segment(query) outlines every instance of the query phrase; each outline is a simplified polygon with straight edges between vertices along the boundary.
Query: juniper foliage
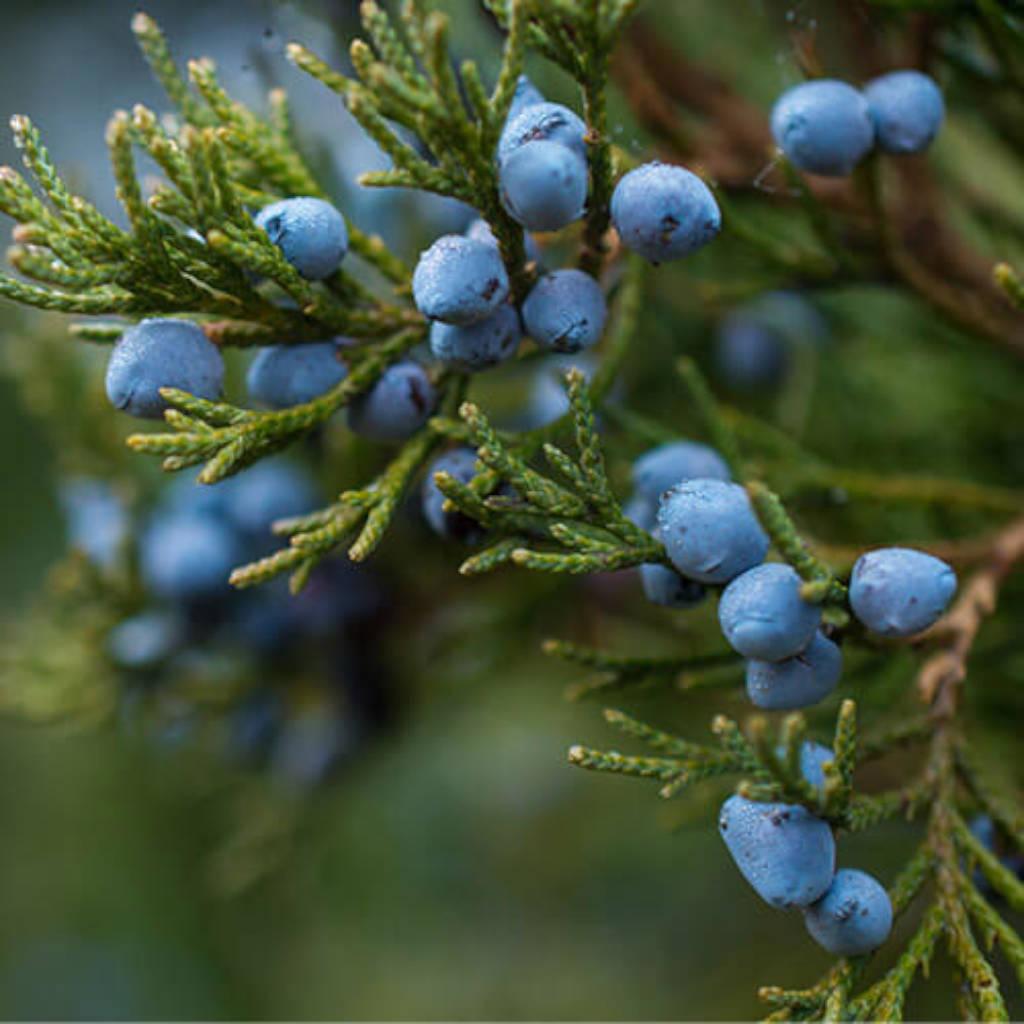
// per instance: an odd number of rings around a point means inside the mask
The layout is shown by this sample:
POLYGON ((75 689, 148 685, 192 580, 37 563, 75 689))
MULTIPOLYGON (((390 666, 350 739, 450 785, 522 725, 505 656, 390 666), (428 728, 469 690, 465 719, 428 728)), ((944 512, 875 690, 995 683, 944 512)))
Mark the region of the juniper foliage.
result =
MULTIPOLYGON (((883 282, 917 299, 975 344, 992 346, 1010 360, 1024 356, 1024 286, 1014 265, 977 250, 943 209, 941 189, 924 162, 869 158, 846 188, 803 177, 777 153, 770 164, 771 197, 748 194, 771 154, 763 114, 724 81, 713 84, 636 15, 639 0, 484 0, 505 35, 500 66, 491 90, 474 60, 452 64, 448 19, 423 0, 406 0, 396 15, 370 0, 360 6, 366 38, 351 44, 352 75, 337 71, 300 44, 288 47, 288 59, 338 95, 393 166, 364 176, 364 185, 424 190, 471 204, 491 226, 517 301, 526 295, 539 269, 527 259, 522 232, 501 204, 494 153, 528 50, 556 64, 577 84, 584 117, 591 187, 585 222, 569 236, 579 266, 603 282, 613 311, 595 374, 567 373, 568 413, 550 424, 518 432, 496 428, 466 375, 434 368, 438 413, 370 479, 315 512, 275 524, 282 548, 233 572, 232 583, 249 588, 286 573, 299 591, 320 562, 343 547, 351 560, 364 561, 381 545, 404 499, 439 445, 455 440, 477 449, 479 472, 468 485, 442 473, 435 479, 451 507, 479 522, 489 539, 460 565, 465 576, 513 566, 557 575, 601 573, 668 560, 660 541, 624 516, 617 449, 678 436, 638 402, 608 400, 648 324, 646 300, 659 273, 623 251, 610 227, 609 202, 616 177, 636 159, 612 144, 607 105, 613 81, 661 156, 700 169, 723 207, 724 238, 751 273, 701 283, 709 310, 767 285, 827 289, 883 282), (765 226, 753 207, 770 201, 801 227, 791 234, 765 226)), ((1024 558, 1023 492, 1009 487, 840 466, 811 451, 785 421, 721 401, 693 358, 677 364, 676 391, 747 492, 778 557, 791 564, 851 663, 846 681, 891 671, 916 699, 892 710, 844 697, 831 728, 832 759, 819 792, 800 776, 799 751, 812 726, 802 714, 714 719, 711 740, 694 741, 610 708, 604 719, 646 754, 573 746, 568 761, 587 770, 655 780, 665 800, 724 777, 748 799, 802 804, 843 835, 901 816, 920 824, 920 843, 889 888, 895 912, 913 922, 884 949, 887 967, 872 975, 871 956, 839 960, 809 989, 762 988, 771 1020, 901 1020, 909 989, 944 945, 959 979, 965 1019, 1007 1019, 996 957, 1024 982, 1024 943, 1008 913, 1024 909, 1024 884, 965 824, 978 810, 993 818, 1005 849, 1024 853, 1020 796, 978 762, 978 738, 962 713, 976 640, 996 614, 1000 590, 1024 558), (894 505, 964 509, 975 530, 924 545, 969 570, 953 608, 921 638, 887 645, 865 634, 850 614, 846 584, 850 566, 894 505), (865 536, 825 542, 812 500, 824 492, 864 508, 865 536), (896 788, 861 788, 861 764, 915 751, 918 766, 896 788)), ((378 238, 348 224, 355 261, 318 284, 302 279, 252 220, 253 210, 290 195, 327 196, 295 140, 285 93, 275 89, 263 116, 229 97, 209 60, 192 61, 183 75, 155 22, 140 13, 132 29, 173 110, 165 116, 141 106, 113 115, 106 137, 127 227, 118 226, 66 183, 28 117, 10 121, 26 170, 0 169, 0 209, 17 223, 0 294, 16 303, 88 318, 70 324, 75 338, 109 346, 132 319, 165 315, 192 317, 217 346, 243 348, 347 336, 345 381, 313 401, 269 412, 167 390, 166 426, 128 438, 132 451, 157 456, 171 473, 201 464, 200 481, 213 485, 313 434, 425 339, 428 325, 410 301, 410 269, 378 238), (146 195, 136 167, 139 151, 156 161, 163 179, 146 195)), ((109 716, 115 698, 100 686, 96 639, 139 603, 137 590, 81 571, 62 576, 5 654, 4 707, 35 718, 109 716), (52 640, 55 630, 80 642, 68 650, 52 640)), ((899 51, 938 65, 965 97, 991 96, 980 115, 1000 130, 1021 111, 1024 34, 1011 4, 893 1, 871 5, 899 51)), ((547 652, 590 673, 571 693, 581 699, 670 687, 682 702, 692 690, 736 684, 736 658, 716 642, 685 656, 637 656, 552 639, 547 652)), ((828 72, 811 36, 797 38, 797 59, 808 76, 828 72)), ((110 439, 86 437, 93 413, 58 443, 96 452, 110 439)), ((43 391, 39 412, 66 425, 60 396, 43 391)), ((991 217, 984 194, 967 193, 963 204, 991 217)), ((22 360, 19 375, 32 380, 40 369, 22 360)), ((868 63, 892 59, 880 46, 868 63)), ((788 416, 800 395, 786 394, 788 416)))

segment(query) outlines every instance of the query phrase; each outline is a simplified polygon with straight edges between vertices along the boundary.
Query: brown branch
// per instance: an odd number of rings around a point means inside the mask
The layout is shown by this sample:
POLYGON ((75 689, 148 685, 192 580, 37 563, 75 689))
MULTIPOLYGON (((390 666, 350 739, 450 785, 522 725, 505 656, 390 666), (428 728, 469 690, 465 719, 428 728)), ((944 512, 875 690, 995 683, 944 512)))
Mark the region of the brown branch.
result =
POLYGON ((1024 555, 1024 518, 1016 520, 994 538, 986 564, 968 579, 951 610, 920 638, 924 641, 938 637, 948 639, 947 644, 928 659, 918 673, 917 686, 920 699, 930 706, 934 717, 941 720, 949 719, 955 711, 958 688, 966 676, 967 662, 983 621, 994 613, 1001 584, 1024 555))

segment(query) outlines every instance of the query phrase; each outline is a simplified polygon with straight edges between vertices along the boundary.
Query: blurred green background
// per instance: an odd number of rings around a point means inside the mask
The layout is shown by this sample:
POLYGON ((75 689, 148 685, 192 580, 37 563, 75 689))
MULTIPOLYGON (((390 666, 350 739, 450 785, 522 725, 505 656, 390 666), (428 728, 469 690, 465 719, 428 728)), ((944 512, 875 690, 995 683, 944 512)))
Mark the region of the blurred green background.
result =
MULTIPOLYGON (((718 789, 666 806, 638 782, 590 776, 567 768, 564 753, 573 742, 615 745, 595 705, 567 703, 562 690, 574 678, 537 651, 544 636, 565 635, 626 650, 683 649, 703 622, 640 607, 633 580, 554 581, 511 574, 471 583, 454 576, 459 554, 405 522, 381 559, 383 571, 402 583, 391 614, 404 642, 392 659, 406 706, 398 729, 311 799, 277 869, 241 893, 224 895, 217 858, 277 805, 259 787, 198 756, 141 749, 111 727, 97 733, 0 726, 0 1016, 7 1018, 154 1018, 743 1019, 757 1013, 756 985, 810 983, 827 963, 795 915, 778 915, 760 903, 733 868, 714 830, 718 789)), ((1024 476, 1020 383, 1002 357, 953 333, 907 300, 863 289, 822 297, 839 339, 819 368, 805 428, 816 450, 862 468, 934 472, 1020 486, 1024 476)), ((134 1, 6 4, 0 84, 4 111, 29 113, 43 130, 58 161, 107 211, 113 208, 101 137, 111 109, 160 101, 127 30, 134 1)), ((294 36, 329 54, 352 29, 355 4, 159 1, 148 4, 180 56, 213 55, 229 88, 248 101, 279 81, 296 90, 295 107, 304 130, 330 144, 341 109, 285 65, 282 44, 294 36)), ((51 451, 9 382, 0 382, 1 597, 8 616, 23 609, 63 545, 51 451)), ((828 3, 695 2, 670 5, 676 41, 765 102, 794 77, 785 32, 793 22, 827 18, 828 3)), ((675 287, 690 270, 668 270, 648 309, 643 342, 627 372, 628 402, 674 421, 673 388, 662 369, 676 352, 707 352, 707 325, 691 290, 675 287)), ((701 736, 715 712, 744 713, 739 686, 705 696, 648 696, 623 703, 646 718, 701 736)), ((889 879, 911 846, 915 828, 898 822, 843 841, 842 859, 889 879)), ((455 0, 457 46, 493 54, 496 40, 473 0, 455 0)), ((954 511, 903 512, 904 538, 957 529, 954 511)), ((950 991, 937 968, 937 981, 914 997, 910 1017, 948 1016, 950 991)), ((26 344, 43 326, 3 308, 0 346, 26 344)), ((953 122, 935 158, 955 167, 971 128, 953 122)), ((841 516, 867 539, 875 520, 828 506, 819 519, 841 516)), ((691 273, 721 278, 722 268, 700 258, 691 273)), ((644 144, 623 121, 621 144, 639 150, 644 144)), ((540 73, 553 95, 566 83, 540 73)), ((1019 697, 1003 708, 1020 715, 1019 697)), ((5 142, 0 160, 16 160, 5 142)))

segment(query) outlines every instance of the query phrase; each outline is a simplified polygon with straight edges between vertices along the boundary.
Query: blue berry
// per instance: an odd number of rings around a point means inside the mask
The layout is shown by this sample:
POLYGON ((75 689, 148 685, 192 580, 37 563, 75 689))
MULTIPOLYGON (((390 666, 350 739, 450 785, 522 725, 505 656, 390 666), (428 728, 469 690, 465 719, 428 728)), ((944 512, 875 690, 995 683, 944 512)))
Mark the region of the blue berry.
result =
POLYGON ((727 385, 737 391, 752 391, 776 387, 785 375, 789 361, 785 342, 777 333, 741 311, 726 316, 719 327, 715 347, 715 361, 718 372, 727 385))
POLYGON ((182 639, 182 624, 176 616, 165 611, 147 611, 124 620, 112 629, 108 635, 106 644, 109 655, 120 666, 131 669, 147 669, 159 664, 175 651, 182 639))
POLYGON ((835 841, 829 824, 814 816, 800 805, 755 802, 735 795, 725 801, 720 813, 719 831, 740 871, 761 898, 776 908, 806 907, 822 897, 831 884, 835 868, 835 841))
POLYGON ((800 755, 800 766, 801 774, 808 783, 820 791, 824 791, 825 781, 824 765, 834 762, 835 758, 833 750, 815 742, 806 741, 801 744, 800 755))
POLYGON ((541 347, 559 352, 572 353, 592 346, 600 339, 607 315, 606 303, 599 284, 585 272, 573 269, 550 272, 539 279, 524 302, 522 310, 524 325, 529 336, 541 347))
POLYGON ((820 622, 821 614, 818 606, 805 601, 800 596, 801 578, 788 564, 769 563, 756 566, 732 580, 722 594, 718 610, 719 620, 726 639, 737 652, 748 658, 776 662, 796 655, 808 645, 820 622))
POLYGON ((827 325, 817 310, 796 292, 770 292, 728 314, 721 322, 716 336, 715 359, 719 374, 732 389, 740 391, 774 387, 783 379, 789 367, 791 351, 795 346, 820 344, 828 337, 827 325))
POLYGON ((582 159, 586 161, 585 124, 571 109, 556 103, 542 102, 527 106, 507 123, 499 142, 497 156, 500 167, 514 150, 530 142, 541 141, 557 143, 573 152, 582 159))
POLYGON ((546 425, 569 412, 569 403, 564 382, 566 372, 574 367, 581 371, 588 382, 592 379, 598 364, 593 354, 585 353, 551 355, 543 360, 533 375, 532 383, 523 415, 516 420, 515 429, 524 430, 546 425))
POLYGON ((757 707, 767 710, 792 710, 816 704, 830 694, 838 682, 842 669, 842 656, 839 647, 818 631, 803 651, 791 658, 776 662, 749 660, 746 669, 746 686, 748 697, 757 707))
POLYGON ((859 956, 875 950, 885 942, 891 931, 893 916, 891 900, 886 890, 876 879, 864 872, 852 869, 841 869, 836 872, 831 886, 823 897, 805 910, 805 923, 810 934, 820 945, 835 956, 859 956))
POLYGON ((92 562, 101 567, 108 568, 114 564, 128 536, 129 518, 124 503, 109 485, 103 481, 82 477, 69 479, 60 485, 59 495, 67 526, 69 542, 72 547, 83 552, 92 562))
POLYGON ((894 547, 874 550, 861 556, 854 566, 850 582, 849 597, 854 614, 869 629, 887 637, 905 637, 918 633, 934 623, 944 612, 956 589, 957 583, 955 573, 946 563, 924 552, 905 548, 894 547))
POLYGON ((219 595, 228 591, 228 576, 241 559, 242 553, 235 535, 229 526, 208 516, 192 515, 174 515, 158 518, 143 535, 140 552, 140 569, 145 584, 157 597, 173 601, 189 602, 219 595))
MULTIPOLYGON (((472 222, 465 232, 465 237, 488 244, 496 248, 498 247, 497 240, 487 221, 479 218, 472 222)), ((528 233, 524 231, 523 235, 526 255, 529 261, 539 262, 541 258, 541 250, 535 239, 528 233)))
POLYGON ((574 152, 555 142, 535 141, 516 148, 500 163, 499 180, 503 205, 512 217, 530 231, 556 231, 583 217, 587 194, 587 166, 585 160, 574 152))
POLYGON ((757 520, 745 490, 738 485, 714 479, 694 479, 678 485, 662 495, 659 506, 658 526, 669 557, 676 569, 685 576, 706 583, 725 583, 763 561, 770 542, 757 520))
POLYGON ((506 119, 506 124, 510 124, 526 109, 546 102, 545 97, 524 73, 518 77, 512 101, 506 119))
POLYGON ((422 493, 422 507, 424 516, 431 527, 437 534, 443 537, 468 543, 474 543, 479 540, 482 531, 478 523, 458 510, 445 511, 443 506, 446 500, 433 478, 437 472, 445 472, 463 484, 468 484, 476 474, 476 453, 472 448, 462 447, 445 452, 430 465, 424 481, 422 493))
POLYGON ((653 263, 660 263, 681 258, 694 252, 713 240, 721 229, 721 215, 713 194, 699 177, 683 167, 655 162, 643 165, 625 174, 615 187, 611 201, 611 217, 624 245, 653 263))
POLYGON ((930 145, 941 127, 945 114, 945 108, 942 93, 936 82, 930 76, 915 70, 902 70, 885 74, 870 81, 863 90, 874 123, 878 147, 886 153, 902 155, 922 152, 930 145))
POLYGON ((312 197, 295 197, 273 203, 261 210, 255 219, 257 226, 263 230, 301 276, 310 280, 321 280, 331 276, 339 267, 348 250, 348 231, 343 217, 329 202, 312 197))
POLYGON ((347 368, 340 358, 341 347, 336 341, 274 346, 262 349, 249 366, 246 379, 247 390, 254 400, 268 406, 280 409, 308 402, 337 386, 347 375, 347 368))
POLYGON ((634 461, 632 468, 632 479, 636 494, 655 503, 665 491, 686 480, 699 478, 729 481, 731 476, 728 466, 715 450, 703 444, 687 441, 679 441, 662 444, 646 452, 634 461))
POLYGON ((162 418, 167 405, 158 392, 161 387, 175 388, 208 400, 221 398, 224 376, 224 364, 220 352, 197 325, 188 321, 167 318, 144 320, 125 331, 112 350, 106 372, 106 391, 111 404, 137 418, 162 418))
POLYGON ((471 372, 480 371, 493 367, 515 355, 521 338, 521 331, 518 313, 510 304, 504 304, 493 314, 484 320, 467 326, 456 326, 436 321, 431 325, 430 348, 435 358, 459 370, 471 372))
POLYGON ((655 529, 657 517, 657 498, 652 499, 635 492, 622 508, 625 518, 641 529, 650 532, 655 529))
POLYGON ((348 424, 354 432, 370 439, 380 441, 398 441, 406 439, 420 429, 433 413, 437 399, 436 392, 425 369, 419 364, 410 360, 391 365, 368 391, 354 399, 348 409, 348 424))
POLYGON ((793 165, 802 170, 822 175, 838 177, 847 176, 871 148, 874 141, 874 126, 867 102, 862 94, 846 83, 830 79, 818 79, 799 84, 789 89, 776 101, 771 114, 771 130, 776 142, 793 165))
POLYGON ((226 497, 226 513, 229 520, 248 539, 257 544, 272 542, 271 527, 275 521, 305 514, 315 509, 318 503, 317 489, 309 475, 297 466, 286 461, 272 459, 261 461, 239 473, 237 481, 226 497))
POLYGON ((480 321, 494 313, 508 296, 509 284, 507 274, 496 246, 458 235, 446 235, 436 240, 420 257, 413 276, 413 294, 417 309, 430 319, 457 325, 466 325, 480 321))
POLYGON ((674 570, 658 563, 648 563, 640 566, 640 575, 644 593, 647 600, 656 605, 673 608, 688 608, 700 603, 706 596, 706 590, 701 584, 683 577, 674 570))

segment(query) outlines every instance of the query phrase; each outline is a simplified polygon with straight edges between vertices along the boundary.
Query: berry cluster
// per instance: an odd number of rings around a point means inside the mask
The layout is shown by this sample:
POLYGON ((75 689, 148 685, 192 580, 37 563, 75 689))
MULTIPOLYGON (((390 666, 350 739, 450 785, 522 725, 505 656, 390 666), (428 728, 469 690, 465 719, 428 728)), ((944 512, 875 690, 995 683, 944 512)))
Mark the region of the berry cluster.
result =
POLYGON ((141 523, 133 524, 128 507, 108 486, 87 478, 75 478, 64 485, 62 496, 71 544, 114 581, 128 566, 138 569, 124 602, 128 611, 107 633, 104 647, 121 680, 120 719, 125 728, 162 748, 192 744, 210 745, 233 760, 267 765, 274 777, 291 786, 313 786, 353 752, 377 725, 382 692, 368 631, 380 603, 379 585, 367 571, 335 562, 316 569, 304 591, 293 597, 281 581, 248 593, 234 592, 226 579, 239 560, 265 555, 273 544, 269 525, 279 518, 307 513, 320 499, 312 479, 294 463, 274 458, 210 488, 184 478, 167 487, 141 523), (318 650, 325 662, 324 682, 297 687, 279 683, 318 650))
MULTIPOLYGON (((641 568, 644 593, 655 604, 682 609, 703 600, 709 587, 722 586, 717 615, 726 641, 747 660, 746 683, 749 700, 764 710, 790 710, 817 704, 836 688, 842 669, 841 649, 822 627, 821 607, 804 599, 800 575, 786 563, 764 562, 770 544, 744 489, 732 481, 729 468, 716 451, 698 443, 683 441, 661 445, 638 458, 633 467, 634 491, 626 515, 661 539, 673 568, 655 563, 641 568)), ((835 869, 835 841, 830 825, 802 806, 757 802, 735 795, 724 803, 719 830, 740 870, 760 896, 776 908, 803 907, 809 932, 822 946, 839 956, 865 953, 885 941, 891 927, 892 909, 884 887, 861 871, 835 869)), ((866 552, 853 567, 849 591, 851 609, 865 627, 886 637, 908 637, 932 625, 946 608, 957 586, 951 567, 926 553, 900 547, 866 552)), ((832 751, 815 744, 803 745, 800 770, 809 785, 824 789, 824 765, 833 759, 832 751)))
POLYGON ((941 90, 932 78, 917 70, 899 70, 874 78, 861 91, 840 80, 818 79, 805 82, 788 89, 776 102, 771 113, 771 127, 776 143, 795 167, 811 173, 833 177, 846 177, 874 146, 885 153, 899 155, 920 153, 929 146, 941 127, 945 112, 941 90))

